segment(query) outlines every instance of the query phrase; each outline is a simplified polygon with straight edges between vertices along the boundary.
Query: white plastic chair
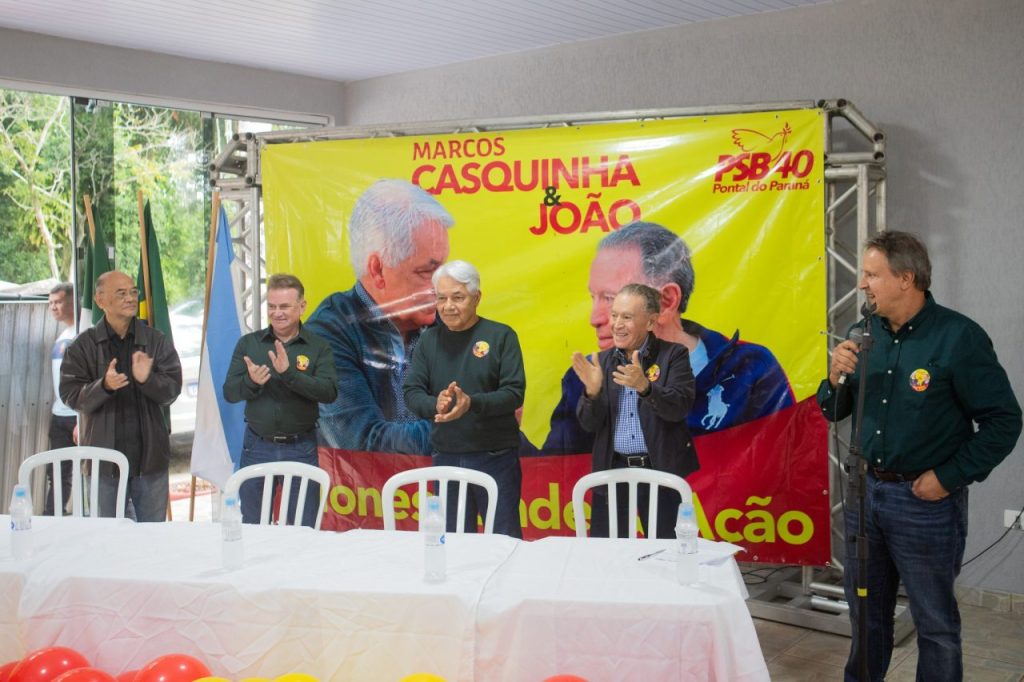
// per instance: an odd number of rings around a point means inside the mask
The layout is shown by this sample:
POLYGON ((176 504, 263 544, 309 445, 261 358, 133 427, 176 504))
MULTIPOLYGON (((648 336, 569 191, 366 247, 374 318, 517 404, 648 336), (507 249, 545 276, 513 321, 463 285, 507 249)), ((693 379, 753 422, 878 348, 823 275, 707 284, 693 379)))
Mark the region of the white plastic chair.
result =
MULTIPOLYGON (((577 537, 583 538, 587 537, 587 528, 584 509, 584 498, 587 491, 595 487, 608 486, 609 520, 609 537, 618 537, 617 498, 617 483, 628 483, 628 509, 633 510, 637 509, 638 484, 649 484, 650 488, 647 518, 644 527, 648 538, 657 538, 657 507, 659 487, 665 487, 678 491, 684 500, 692 498, 691 488, 683 478, 674 474, 642 468, 622 468, 590 473, 582 477, 574 486, 572 500, 577 537)), ((634 518, 630 518, 629 537, 635 539, 637 535, 637 525, 634 518)))
POLYGON ((53 481, 54 513, 56 517, 64 516, 65 501, 63 497, 62 477, 60 463, 69 459, 72 463, 72 486, 71 490, 72 516, 81 518, 84 514, 84 494, 81 477, 81 461, 89 461, 91 465, 89 500, 89 517, 98 518, 100 513, 99 496, 99 466, 101 462, 110 462, 118 467, 118 485, 115 512, 115 518, 124 518, 129 466, 127 459, 121 452, 112 449, 90 446, 71 446, 42 452, 32 455, 21 463, 18 474, 18 483, 29 488, 32 472, 38 468, 53 465, 53 481))
POLYGON ((425 509, 425 501, 427 497, 427 482, 438 481, 442 508, 447 509, 448 482, 459 481, 456 532, 461 533, 465 531, 465 509, 468 483, 481 486, 487 491, 487 507, 484 519, 484 533, 493 533, 498 491, 497 483, 493 477, 486 473, 461 467, 445 466, 433 466, 413 469, 397 473, 389 478, 382 487, 381 500, 384 526, 384 530, 395 530, 395 513, 394 502, 395 492, 399 487, 413 483, 418 483, 418 491, 421 509, 425 509))
POLYGON ((290 500, 292 477, 298 477, 300 481, 293 525, 301 525, 302 514, 306 503, 308 485, 310 480, 319 484, 319 504, 315 522, 315 529, 319 530, 330 485, 330 475, 324 470, 315 466, 298 462, 284 461, 251 465, 238 470, 229 477, 224 488, 224 494, 237 496, 242 483, 252 478, 264 478, 260 519, 260 525, 272 524, 271 513, 273 482, 276 476, 283 476, 283 484, 278 525, 286 525, 290 500))

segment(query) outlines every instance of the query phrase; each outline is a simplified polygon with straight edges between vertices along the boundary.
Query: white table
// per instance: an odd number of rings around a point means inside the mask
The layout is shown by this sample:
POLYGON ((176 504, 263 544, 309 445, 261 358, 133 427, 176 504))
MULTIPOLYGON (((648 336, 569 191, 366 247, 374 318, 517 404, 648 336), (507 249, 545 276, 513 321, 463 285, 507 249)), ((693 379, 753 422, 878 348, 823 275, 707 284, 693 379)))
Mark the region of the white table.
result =
MULTIPOLYGON (((219 525, 198 523, 136 524, 129 521, 35 518, 35 554, 28 562, 13 563, 6 536, 0 547, 0 661, 19 657, 27 651, 57 643, 82 651, 95 665, 115 673, 138 667, 164 653, 188 653, 206 662, 214 674, 234 679, 299 671, 327 680, 396 680, 413 672, 433 672, 449 680, 540 680, 555 673, 581 673, 590 680, 767 680, 764 663, 743 598, 746 594, 732 557, 715 566, 702 566, 702 585, 682 588, 675 583, 673 563, 655 560, 637 562, 638 555, 671 544, 659 541, 549 539, 528 543, 501 536, 448 535, 448 580, 436 586, 422 581, 422 540, 417 533, 358 530, 337 534, 306 529, 245 526, 246 566, 231 573, 220 569, 219 525)), ((10 527, 6 517, 0 517, 0 528, 10 527)))
POLYGON ((746 590, 730 551, 701 540, 700 583, 684 587, 676 583, 673 541, 621 540, 552 537, 521 544, 488 584, 477 613, 477 679, 534 682, 556 674, 575 674, 593 682, 611 681, 726 680, 741 682, 770 679, 745 601, 746 590), (667 548, 661 556, 637 560, 661 548, 667 548))
POLYGON ((218 524, 139 524, 78 519, 36 519, 34 559, 13 569, 6 543, 0 558, 0 578, 5 594, 24 575, 16 614, 25 651, 58 643, 84 652, 96 666, 114 672, 137 668, 161 654, 186 652, 206 662, 215 674, 234 679, 302 671, 323 679, 396 680, 413 672, 433 671, 451 682, 473 679, 475 609, 483 586, 519 543, 508 537, 461 536, 448 542, 449 581, 433 586, 422 581, 422 539, 415 533, 362 531, 334 534, 309 529, 245 526, 246 567, 233 573, 221 570, 218 524))

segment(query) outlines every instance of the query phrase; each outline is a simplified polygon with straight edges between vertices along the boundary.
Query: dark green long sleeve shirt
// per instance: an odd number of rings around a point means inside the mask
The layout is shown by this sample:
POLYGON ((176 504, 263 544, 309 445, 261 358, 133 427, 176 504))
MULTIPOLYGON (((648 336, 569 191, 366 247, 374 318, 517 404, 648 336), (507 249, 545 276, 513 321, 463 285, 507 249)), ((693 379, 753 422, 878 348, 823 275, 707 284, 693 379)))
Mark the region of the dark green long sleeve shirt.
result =
MULTIPOLYGON (((1022 428, 1022 413, 1007 376, 996 357, 991 340, 979 325, 960 313, 938 305, 927 292, 925 306, 894 334, 887 319, 872 315, 872 336, 875 341, 867 359, 868 371, 863 420, 862 451, 869 464, 892 472, 911 474, 933 469, 941 485, 949 492, 975 481, 982 481, 1013 450, 1022 428)), ((856 372, 849 377, 836 405, 835 391, 826 378, 816 396, 826 420, 838 421, 852 414, 865 358, 860 358, 856 372)))
POLYGON ((284 345, 290 361, 284 373, 276 373, 267 352, 274 349, 275 336, 271 327, 247 334, 238 340, 223 388, 224 398, 231 403, 246 401, 245 416, 250 427, 261 436, 304 434, 315 427, 319 416, 319 403, 330 403, 337 397, 336 371, 332 352, 327 342, 304 328, 300 328, 299 334, 284 345), (244 359, 247 355, 256 365, 266 365, 270 370, 270 380, 261 386, 251 380, 244 359))
POLYGON ((469 412, 455 421, 432 424, 431 444, 436 451, 446 453, 477 452, 518 447, 520 440, 515 411, 523 405, 526 383, 522 354, 516 333, 506 325, 481 318, 472 328, 454 333, 442 324, 428 329, 420 336, 404 385, 406 405, 418 416, 433 422, 438 394, 454 381, 472 398, 469 412))

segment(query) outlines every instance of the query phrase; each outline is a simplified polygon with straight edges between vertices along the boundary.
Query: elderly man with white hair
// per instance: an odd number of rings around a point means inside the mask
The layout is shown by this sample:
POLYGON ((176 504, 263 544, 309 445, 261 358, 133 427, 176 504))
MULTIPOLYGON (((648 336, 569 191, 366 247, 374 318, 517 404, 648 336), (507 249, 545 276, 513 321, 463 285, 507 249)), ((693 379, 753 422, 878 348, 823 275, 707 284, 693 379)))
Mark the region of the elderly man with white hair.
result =
MULTIPOLYGON (((434 423, 430 438, 434 464, 465 467, 490 474, 498 484, 494 531, 518 538, 522 537, 519 509, 522 477, 518 454, 520 439, 516 410, 523 405, 526 383, 522 354, 517 334, 507 325, 480 317, 477 312, 481 297, 479 272, 470 263, 456 260, 441 266, 433 275, 437 314, 443 324, 426 330, 421 337, 404 384, 405 402, 415 414, 434 423)), ((466 508, 466 528, 475 531, 478 511, 485 509, 485 492, 470 485, 466 508)), ((452 504, 447 513, 449 530, 454 530, 456 512, 452 504)), ((448 500, 457 499, 451 489, 448 500)))
POLYGON ((403 380, 422 330, 435 322, 434 297, 431 279, 438 267, 448 259, 449 245, 447 232, 455 220, 427 191, 404 180, 386 179, 375 182, 358 198, 349 221, 350 259, 358 280, 349 291, 337 292, 324 299, 306 322, 306 328, 326 340, 331 346, 337 372, 337 399, 320 407, 319 432, 322 444, 340 449, 416 454, 429 454, 430 421, 418 418, 407 408, 402 391, 403 380))

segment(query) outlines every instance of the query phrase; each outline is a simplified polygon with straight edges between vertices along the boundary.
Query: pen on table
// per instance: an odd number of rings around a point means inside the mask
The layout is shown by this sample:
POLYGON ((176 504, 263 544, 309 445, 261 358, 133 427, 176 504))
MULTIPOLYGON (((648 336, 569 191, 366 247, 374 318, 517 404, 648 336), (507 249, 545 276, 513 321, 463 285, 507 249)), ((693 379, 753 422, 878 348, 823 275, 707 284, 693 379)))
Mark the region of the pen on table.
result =
POLYGON ((642 561, 653 557, 664 552, 665 550, 664 548, 657 551, 647 554, 643 555, 638 558, 638 561, 642 561))

